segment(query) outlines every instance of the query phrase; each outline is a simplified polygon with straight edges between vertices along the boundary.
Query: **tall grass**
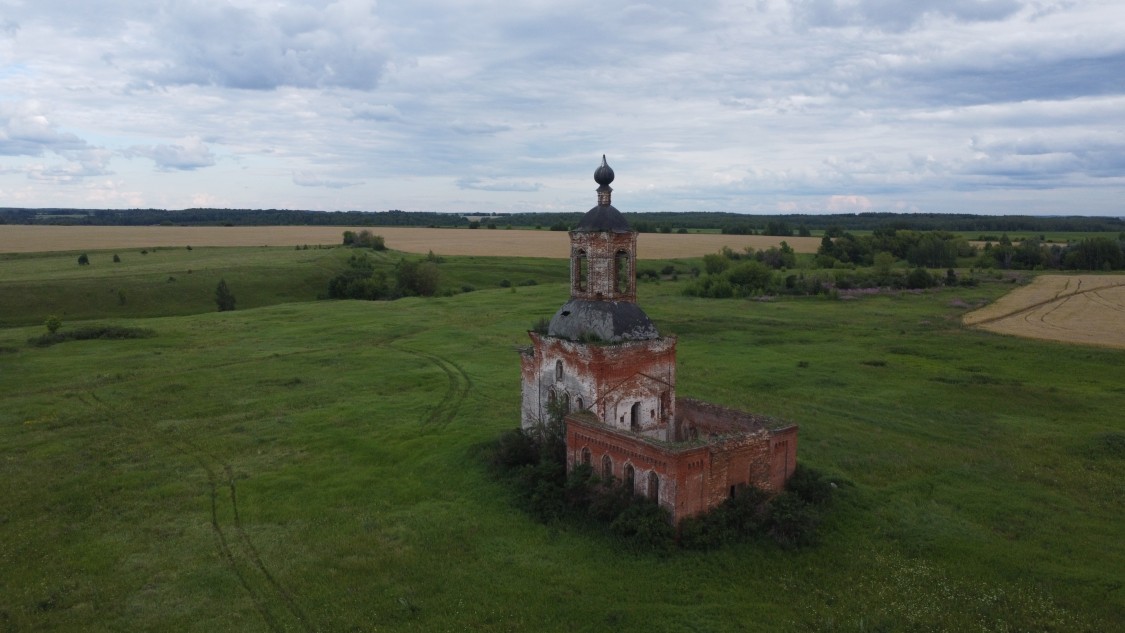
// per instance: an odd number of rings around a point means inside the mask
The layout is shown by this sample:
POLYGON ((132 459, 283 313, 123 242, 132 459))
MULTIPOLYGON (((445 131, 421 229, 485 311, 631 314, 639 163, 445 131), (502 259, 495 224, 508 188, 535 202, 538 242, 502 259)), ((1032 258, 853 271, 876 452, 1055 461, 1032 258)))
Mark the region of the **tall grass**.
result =
MULTIPOLYGON (((1125 358, 1116 351, 1007 338, 960 327, 961 306, 996 298, 1007 286, 834 300, 706 301, 682 297, 680 283, 641 284, 641 302, 664 333, 679 335, 679 393, 799 422, 799 458, 842 482, 816 547, 790 552, 762 543, 655 558, 621 552, 613 541, 572 527, 539 524, 518 509, 509 489, 489 477, 480 449, 518 421, 519 373, 515 348, 526 343, 525 329, 565 301, 565 263, 553 279, 532 259, 524 275, 511 274, 512 261, 465 261, 453 276, 479 290, 450 297, 391 302, 311 301, 249 308, 232 275, 249 255, 240 248, 221 269, 239 300, 239 311, 112 319, 117 324, 154 330, 152 339, 71 341, 42 349, 26 344, 42 325, 0 329, 0 628, 15 630, 803 630, 826 631, 962 630, 1105 631, 1125 620, 1120 571, 1125 565, 1119 534, 1125 476, 1120 409, 1125 393, 1125 358), (492 287, 500 274, 513 280, 513 288, 492 287), (516 286, 518 278, 535 275, 537 286, 516 286)), ((322 266, 315 251, 293 251, 291 279, 322 266)), ((69 282, 98 294, 108 279, 94 275, 69 282)), ((40 280, 30 269, 20 283, 40 280)))

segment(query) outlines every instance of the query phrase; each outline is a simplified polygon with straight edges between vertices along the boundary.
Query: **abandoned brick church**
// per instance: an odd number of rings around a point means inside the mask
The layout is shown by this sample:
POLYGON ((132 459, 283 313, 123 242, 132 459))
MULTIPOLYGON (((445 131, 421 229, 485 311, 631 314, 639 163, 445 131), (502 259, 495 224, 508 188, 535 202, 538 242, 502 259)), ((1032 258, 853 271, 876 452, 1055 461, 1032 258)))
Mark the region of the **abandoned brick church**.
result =
POLYGON ((796 466, 797 425, 784 426, 766 417, 676 396, 676 337, 661 336, 655 325, 636 302, 636 233, 610 201, 614 173, 603 158, 593 177, 598 184, 598 202, 570 233, 571 298, 551 318, 546 334, 529 332, 533 344, 521 352, 522 388, 521 426, 528 430, 545 421, 552 403, 566 411, 565 420, 568 469, 585 462, 607 479, 611 477, 657 501, 671 513, 674 521, 712 509, 747 484, 771 491, 781 490, 796 466))

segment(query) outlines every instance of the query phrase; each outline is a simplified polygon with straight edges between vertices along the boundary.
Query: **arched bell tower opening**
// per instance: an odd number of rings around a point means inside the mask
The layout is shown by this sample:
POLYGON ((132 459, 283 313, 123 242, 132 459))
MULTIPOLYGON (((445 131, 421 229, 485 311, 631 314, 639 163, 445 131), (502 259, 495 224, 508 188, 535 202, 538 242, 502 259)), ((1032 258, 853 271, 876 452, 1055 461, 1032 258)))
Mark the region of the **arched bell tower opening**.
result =
POLYGON ((589 274, 589 260, 584 249, 579 248, 574 253, 572 257, 572 269, 571 273, 572 281, 571 295, 575 296, 579 293, 584 293, 587 289, 589 274))

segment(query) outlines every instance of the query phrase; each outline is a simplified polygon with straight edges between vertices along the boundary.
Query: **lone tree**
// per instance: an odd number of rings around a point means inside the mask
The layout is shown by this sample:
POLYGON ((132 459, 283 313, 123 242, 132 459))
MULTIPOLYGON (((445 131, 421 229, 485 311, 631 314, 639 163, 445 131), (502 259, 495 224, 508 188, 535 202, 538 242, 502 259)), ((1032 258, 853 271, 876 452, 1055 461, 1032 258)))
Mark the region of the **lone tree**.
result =
POLYGON ((77 261, 79 265, 90 265, 89 259, 86 253, 84 253, 79 256, 77 261))
POLYGON ((233 311, 235 308, 235 299, 224 279, 219 282, 216 291, 216 301, 219 311, 233 311))

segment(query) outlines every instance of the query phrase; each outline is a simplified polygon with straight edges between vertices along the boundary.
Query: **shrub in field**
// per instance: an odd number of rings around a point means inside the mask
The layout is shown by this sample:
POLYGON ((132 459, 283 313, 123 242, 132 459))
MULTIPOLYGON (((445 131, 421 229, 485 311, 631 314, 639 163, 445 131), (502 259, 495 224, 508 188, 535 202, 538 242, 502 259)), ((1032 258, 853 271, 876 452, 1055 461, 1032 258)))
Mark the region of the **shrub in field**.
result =
POLYGON ((791 549, 813 545, 817 542, 817 528, 821 518, 812 506, 793 493, 787 491, 771 501, 766 525, 770 537, 784 548, 791 549))
POLYGON ((805 502, 815 505, 820 505, 826 503, 832 498, 833 484, 827 480, 821 472, 798 462, 793 474, 786 485, 786 489, 792 492, 805 502))
POLYGON ((235 298, 223 278, 216 287, 215 296, 216 303, 219 311, 233 311, 235 308, 235 298))
POLYGON ((911 271, 906 280, 906 287, 912 289, 923 289, 933 287, 936 283, 932 275, 924 268, 918 267, 911 271))
POLYGON ((90 264, 88 256, 86 253, 82 253, 77 259, 77 263, 82 266, 88 265, 90 264))
POLYGON ((118 254, 114 254, 113 257, 112 261, 115 263, 119 263, 122 261, 121 260, 118 254))
POLYGON ((492 466, 500 470, 511 470, 538 463, 539 450, 536 442, 519 427, 502 433, 490 454, 490 462, 492 466))
POLYGON ((57 315, 52 315, 47 317, 44 324, 50 334, 55 334, 62 324, 61 320, 57 315))
POLYGON ((375 271, 373 261, 365 254, 351 255, 347 263, 347 269, 329 280, 328 289, 328 297, 335 299, 346 299, 377 300, 394 298, 393 293, 388 286, 386 273, 382 271, 375 271))
POLYGON ((634 550, 649 552, 666 552, 674 546, 674 531, 670 523, 669 513, 655 502, 647 499, 639 499, 621 513, 610 525, 611 532, 620 537, 634 550))
POLYGON ((440 278, 440 272, 436 264, 431 261, 410 261, 405 259, 400 261, 395 270, 396 289, 401 296, 432 296, 436 293, 440 278))

